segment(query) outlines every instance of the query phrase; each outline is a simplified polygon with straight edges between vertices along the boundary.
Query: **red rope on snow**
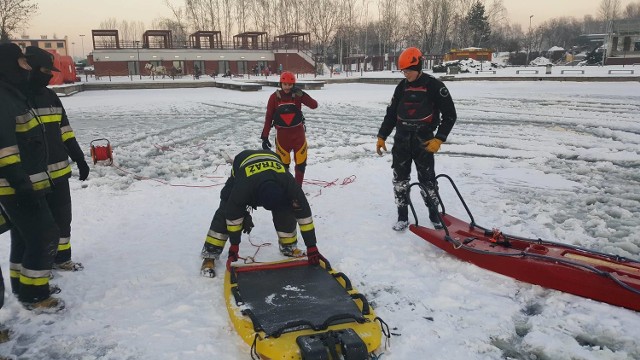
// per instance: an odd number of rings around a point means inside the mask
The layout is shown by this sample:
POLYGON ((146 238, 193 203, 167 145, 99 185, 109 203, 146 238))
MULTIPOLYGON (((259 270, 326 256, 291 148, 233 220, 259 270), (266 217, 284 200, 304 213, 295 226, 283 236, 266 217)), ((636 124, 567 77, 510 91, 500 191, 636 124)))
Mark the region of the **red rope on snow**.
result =
MULTIPOLYGON (((260 264, 258 263, 263 263, 265 262, 257 261, 256 259, 258 252, 264 247, 270 246, 273 244, 270 242, 265 242, 261 244, 255 244, 251 241, 251 237, 249 234, 248 239, 248 240, 251 245, 256 248, 256 249, 255 253, 251 256, 243 257, 237 257, 242 260, 243 260, 244 264, 249 264, 253 263, 260 264)), ((306 257, 306 253, 304 252, 300 252, 300 255, 295 256, 292 258, 301 258, 306 257)))
POLYGON ((348 177, 343 179, 341 183, 338 184, 339 179, 336 179, 332 181, 328 181, 312 179, 307 179, 303 180, 303 184, 313 185, 322 187, 324 188, 337 185, 343 186, 348 185, 354 182, 356 178, 355 174, 350 176, 348 177))
POLYGON ((248 240, 251 245, 256 248, 256 249, 255 253, 251 256, 244 257, 240 257, 238 258, 243 260, 244 264, 257 263, 262 263, 256 260, 257 255, 261 248, 264 247, 270 246, 273 244, 270 242, 266 242, 258 245, 254 244, 251 240, 251 236, 249 234, 248 239, 248 240))
POLYGON ((225 182, 215 183, 217 184, 204 185, 200 185, 178 184, 173 184, 169 182, 156 178, 147 177, 136 174, 126 170, 113 163, 112 166, 119 170, 123 172, 131 175, 137 180, 149 180, 158 182, 167 185, 175 187, 201 188, 206 188, 213 187, 226 184, 225 182))

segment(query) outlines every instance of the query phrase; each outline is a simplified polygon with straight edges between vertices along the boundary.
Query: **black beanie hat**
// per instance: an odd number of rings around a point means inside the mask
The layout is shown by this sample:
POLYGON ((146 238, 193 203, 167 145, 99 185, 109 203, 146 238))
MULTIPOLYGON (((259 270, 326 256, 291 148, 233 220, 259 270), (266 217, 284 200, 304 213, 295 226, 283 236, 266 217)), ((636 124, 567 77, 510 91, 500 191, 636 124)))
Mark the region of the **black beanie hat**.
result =
POLYGON ((54 66, 54 55, 36 46, 28 46, 25 50, 25 55, 27 56, 29 65, 34 69, 38 69, 43 67, 52 71, 60 72, 61 71, 54 66))
POLYGON ((0 73, 6 74, 17 71, 19 67, 18 63, 18 59, 25 56, 19 46, 13 43, 2 43, 0 46, 0 73))

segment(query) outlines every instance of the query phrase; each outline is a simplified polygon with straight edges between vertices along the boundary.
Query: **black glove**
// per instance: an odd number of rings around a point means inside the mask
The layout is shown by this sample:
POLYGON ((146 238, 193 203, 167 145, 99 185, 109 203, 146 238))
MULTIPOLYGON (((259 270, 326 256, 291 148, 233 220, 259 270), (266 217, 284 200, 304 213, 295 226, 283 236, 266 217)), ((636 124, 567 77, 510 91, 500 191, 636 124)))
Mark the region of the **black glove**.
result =
POLYGON ((252 216, 248 213, 247 213, 244 218, 243 221, 243 227, 242 229, 243 233, 249 234, 254 226, 254 224, 252 220, 252 216))
POLYGON ((233 262, 238 261, 239 257, 239 245, 231 245, 229 249, 228 256, 228 262, 233 262))
POLYGON ((90 169, 87 163, 84 159, 82 159, 78 161, 75 161, 79 171, 79 180, 83 181, 87 179, 90 171, 90 169))
POLYGON ((268 138, 263 138, 262 141, 262 148, 265 150, 270 150, 272 146, 272 145, 268 138))
POLYGON ((320 260, 321 256, 317 247, 316 246, 312 246, 312 247, 307 248, 307 253, 308 263, 312 265, 318 265, 320 260))
POLYGON ((292 92, 295 96, 300 97, 301 97, 305 94, 304 93, 300 88, 294 87, 292 90, 292 92))

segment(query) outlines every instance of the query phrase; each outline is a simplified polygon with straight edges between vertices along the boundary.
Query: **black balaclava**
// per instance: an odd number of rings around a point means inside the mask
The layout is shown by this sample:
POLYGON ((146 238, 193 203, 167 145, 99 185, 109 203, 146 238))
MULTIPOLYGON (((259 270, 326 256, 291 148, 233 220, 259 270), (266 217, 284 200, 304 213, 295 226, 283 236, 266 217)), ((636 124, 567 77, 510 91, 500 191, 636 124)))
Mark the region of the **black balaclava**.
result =
POLYGON ((52 54, 35 46, 30 46, 26 48, 25 53, 28 59, 28 63, 32 69, 29 78, 29 89, 33 91, 47 86, 53 75, 44 73, 40 70, 43 68, 55 71, 59 71, 54 65, 54 59, 52 54))
POLYGON ((39 67, 37 68, 32 68, 29 76, 28 83, 29 89, 35 90, 46 87, 49 83, 53 75, 41 72, 39 67))
POLYGON ((19 66, 18 61, 19 58, 24 57, 22 51, 18 45, 11 43, 0 44, 0 80, 7 82, 17 88, 24 93, 26 92, 29 75, 29 71, 24 69, 19 66))

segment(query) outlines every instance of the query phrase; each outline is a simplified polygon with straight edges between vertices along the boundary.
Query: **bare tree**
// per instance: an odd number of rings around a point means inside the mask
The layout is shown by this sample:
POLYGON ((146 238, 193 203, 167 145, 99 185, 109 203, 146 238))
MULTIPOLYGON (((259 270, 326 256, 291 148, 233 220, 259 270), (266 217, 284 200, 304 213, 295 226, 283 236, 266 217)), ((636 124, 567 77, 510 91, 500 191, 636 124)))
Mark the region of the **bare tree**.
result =
POLYGON ((338 11, 336 11, 338 4, 337 0, 307 0, 304 2, 305 8, 305 25, 318 41, 323 57, 326 58, 328 46, 339 25, 340 16, 338 11))
MULTIPOLYGON (((393 0, 378 0, 379 24, 379 39, 381 55, 389 54, 390 52, 394 53, 401 51, 402 44, 400 43, 401 31, 400 9, 397 1, 393 0)), ((389 66, 392 65, 390 61, 389 66)))
POLYGON ((450 30, 453 28, 453 21, 455 4, 447 0, 439 0, 436 9, 436 17, 439 23, 437 27, 437 31, 435 33, 435 38, 432 52, 438 52, 442 54, 449 50, 447 47, 450 46, 449 35, 450 30))
POLYGON ((130 21, 124 20, 120 22, 120 26, 117 28, 119 31, 119 36, 122 41, 131 43, 135 43, 135 41, 140 41, 145 30, 145 26, 144 22, 140 21, 130 21))
POLYGON ((464 48, 472 45, 471 34, 471 30, 469 24, 465 19, 468 12, 472 5, 477 0, 456 0, 450 2, 454 3, 454 12, 451 18, 452 24, 451 33, 449 33, 452 47, 464 48))
POLYGON ((237 28, 239 32, 247 32, 247 22, 249 6, 249 0, 236 0, 234 4, 235 21, 237 28))
POLYGON ((601 0, 601 2, 598 10, 598 14, 600 18, 603 22, 607 23, 616 19, 620 17, 621 7, 620 0, 601 0))
POLYGON ((349 55, 354 54, 354 49, 359 48, 355 43, 356 39, 355 29, 358 25, 353 21, 357 17, 356 12, 356 0, 340 0, 340 7, 341 11, 340 13, 339 26, 343 35, 338 38, 340 59, 344 58, 344 54, 349 55))
POLYGON ((31 0, 0 0, 0 41, 7 41, 14 32, 25 28, 31 18, 37 14, 38 6, 37 4, 31 2, 31 0))
POLYGON ((639 19, 640 17, 640 1, 639 1, 635 3, 631 3, 626 6, 623 12, 623 16, 624 18, 633 19, 639 19))
POLYGON ((249 5, 250 9, 248 15, 250 19, 250 24, 255 30, 259 31, 263 31, 269 33, 270 29, 268 18, 270 15, 269 1, 265 0, 253 0, 249 5))
POLYGON ((435 13, 434 9, 435 3, 430 0, 409 0, 404 3, 404 17, 406 20, 401 29, 403 42, 408 46, 415 46, 428 53, 432 47, 433 43, 433 38, 432 34, 438 23, 437 19, 434 17, 435 13))
POLYGON ((115 18, 109 18, 100 22, 99 27, 100 29, 111 30, 117 30, 118 28, 118 20, 115 18))
POLYGON ((554 46, 560 46, 565 48, 574 44, 581 32, 581 27, 579 23, 575 18, 569 17, 559 17, 548 20, 539 26, 540 32, 540 50, 545 50, 554 46))
MULTIPOLYGON (((524 40, 526 37, 520 24, 510 24, 506 24, 498 25, 493 29, 491 43, 491 47, 498 51, 516 52, 522 49, 521 43, 525 44, 526 40, 524 40)), ((528 45, 523 46, 527 47, 528 45)))
POLYGON ((591 15, 585 15, 583 19, 581 27, 582 31, 583 34, 597 33, 602 31, 602 23, 593 16, 591 15))
POLYGON ((207 8, 207 2, 199 0, 185 0, 185 9, 187 16, 188 21, 195 31, 202 31, 207 30, 211 22, 207 8))
POLYGON ((486 15, 488 16, 488 20, 492 28, 497 27, 504 24, 508 21, 508 13, 506 8, 503 3, 503 0, 492 0, 490 4, 486 6, 486 15))

